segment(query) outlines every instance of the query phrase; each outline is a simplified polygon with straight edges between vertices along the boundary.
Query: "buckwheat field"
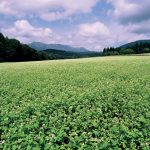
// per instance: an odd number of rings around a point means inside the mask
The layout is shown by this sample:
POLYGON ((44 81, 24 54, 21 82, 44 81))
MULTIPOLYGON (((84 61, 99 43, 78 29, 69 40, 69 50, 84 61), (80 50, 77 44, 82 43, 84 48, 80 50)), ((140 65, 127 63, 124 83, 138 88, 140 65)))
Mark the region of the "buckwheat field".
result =
POLYGON ((100 150, 98 149, 107 150, 134 150, 138 149, 149 150, 150 144, 150 56, 120 56, 118 57, 90 58, 84 59, 48 61, 13 63, 1 63, 0 66, 0 149, 10 150, 8 149, 49 150, 65 149, 72 150, 100 150))

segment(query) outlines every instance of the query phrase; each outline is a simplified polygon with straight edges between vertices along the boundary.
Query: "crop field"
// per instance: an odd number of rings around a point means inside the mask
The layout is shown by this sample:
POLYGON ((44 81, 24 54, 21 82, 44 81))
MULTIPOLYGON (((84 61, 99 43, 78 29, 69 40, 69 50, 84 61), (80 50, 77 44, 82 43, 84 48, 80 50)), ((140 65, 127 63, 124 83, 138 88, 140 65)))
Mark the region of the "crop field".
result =
POLYGON ((64 150, 66 149, 71 150, 120 150, 149 150, 150 144, 150 56, 117 56, 119 57, 89 58, 85 59, 46 61, 36 62, 6 63, 1 63, 0 66, 0 149, 13 150, 27 149, 28 150, 55 150, 59 149, 64 150))

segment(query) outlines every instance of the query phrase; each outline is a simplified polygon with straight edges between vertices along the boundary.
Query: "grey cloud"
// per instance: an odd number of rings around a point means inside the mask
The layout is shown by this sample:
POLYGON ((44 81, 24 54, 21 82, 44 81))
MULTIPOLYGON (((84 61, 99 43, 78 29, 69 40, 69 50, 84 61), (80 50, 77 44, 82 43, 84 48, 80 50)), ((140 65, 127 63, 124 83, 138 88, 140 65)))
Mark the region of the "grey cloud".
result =
POLYGON ((129 32, 131 32, 137 34, 142 34, 149 35, 150 33, 150 20, 145 21, 134 24, 131 24, 127 26, 129 32))
POLYGON ((141 21, 149 20, 150 18, 150 8, 149 10, 150 6, 149 5, 149 8, 146 8, 146 7, 142 9, 137 11, 138 12, 134 12, 136 13, 132 15, 122 16, 118 17, 119 21, 123 24, 136 23, 143 22, 141 21))
POLYGON ((132 32, 138 34, 150 34, 150 28, 140 28, 136 29, 133 29, 132 32))
POLYGON ((143 1, 139 0, 109 0, 109 3, 113 3, 112 4, 114 7, 114 14, 120 23, 123 24, 137 23, 148 20, 150 19, 150 0, 141 0, 143 1))

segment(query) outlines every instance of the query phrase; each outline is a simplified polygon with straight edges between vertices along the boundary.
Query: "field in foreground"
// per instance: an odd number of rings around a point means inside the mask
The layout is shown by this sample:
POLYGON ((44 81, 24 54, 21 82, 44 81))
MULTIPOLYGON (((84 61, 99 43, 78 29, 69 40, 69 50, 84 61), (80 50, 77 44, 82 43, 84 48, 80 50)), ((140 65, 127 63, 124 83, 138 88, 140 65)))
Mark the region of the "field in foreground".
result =
POLYGON ((36 149, 34 150, 43 149, 75 149, 86 149, 91 150, 98 149, 111 150, 118 149, 141 149, 148 150, 150 145, 150 56, 127 56, 125 57, 115 57, 97 58, 73 60, 65 60, 38 62, 14 63, 4 63, 0 64, 0 149, 36 149))

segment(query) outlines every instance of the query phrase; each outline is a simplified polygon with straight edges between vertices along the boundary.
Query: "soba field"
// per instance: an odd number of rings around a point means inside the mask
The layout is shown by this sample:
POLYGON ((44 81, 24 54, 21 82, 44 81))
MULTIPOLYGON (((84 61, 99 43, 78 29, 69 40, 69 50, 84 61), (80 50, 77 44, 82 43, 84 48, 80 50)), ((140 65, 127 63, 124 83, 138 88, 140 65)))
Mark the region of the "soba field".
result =
POLYGON ((30 62, 10 63, 0 63, 0 149, 25 150, 79 150, 149 150, 150 146, 150 56, 118 56, 114 57, 106 57, 78 59, 30 62))

